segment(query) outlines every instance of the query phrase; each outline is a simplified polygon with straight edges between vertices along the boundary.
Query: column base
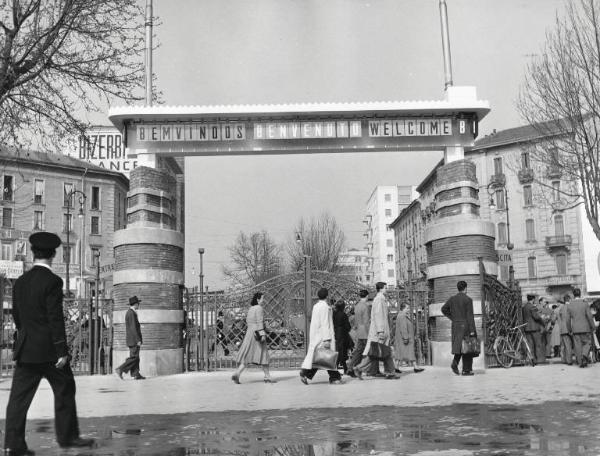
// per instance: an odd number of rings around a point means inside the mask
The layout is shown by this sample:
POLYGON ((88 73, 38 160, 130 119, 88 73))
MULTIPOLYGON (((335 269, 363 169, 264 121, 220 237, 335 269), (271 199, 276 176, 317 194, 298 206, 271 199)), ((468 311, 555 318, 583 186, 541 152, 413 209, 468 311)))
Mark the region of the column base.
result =
MULTIPOLYGON (((451 353, 452 345, 450 341, 438 342, 440 341, 431 341, 432 365, 438 367, 446 367, 450 372, 450 366, 453 360, 453 354, 451 353)), ((480 350, 482 350, 480 356, 473 359, 473 370, 484 370, 485 368, 483 349, 483 343, 480 350)))
MULTIPOLYGON (((177 374, 183 372, 183 348, 174 349, 152 350, 146 350, 142 347, 140 354, 140 371, 143 376, 150 377, 156 376, 177 374)), ((113 352, 113 370, 125 361, 129 354, 129 350, 115 350, 113 352)))

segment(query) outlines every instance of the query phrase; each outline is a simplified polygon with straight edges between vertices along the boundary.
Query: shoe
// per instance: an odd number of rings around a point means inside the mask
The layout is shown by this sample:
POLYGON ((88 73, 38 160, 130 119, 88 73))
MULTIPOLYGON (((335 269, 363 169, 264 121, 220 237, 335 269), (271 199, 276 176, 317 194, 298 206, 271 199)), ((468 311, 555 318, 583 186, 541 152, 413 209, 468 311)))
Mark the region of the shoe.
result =
POLYGON ((27 449, 16 450, 8 448, 4 450, 4 455, 7 456, 34 456, 35 452, 31 450, 27 449))
POLYGON ((239 377, 239 376, 235 374, 231 376, 231 380, 236 384, 240 384, 239 377))
POLYGON ((413 369, 415 373, 420 373, 424 371, 424 368, 417 367, 413 367, 415 368, 413 369))
POLYGON ((451 367, 451 369, 455 375, 460 375, 460 373, 458 369, 458 366, 454 364, 452 364, 451 367))
POLYGON ((353 370, 354 369, 349 369, 347 373, 345 374, 348 376, 353 377, 351 378, 356 378, 356 376, 353 370))
POLYGON ((399 369, 395 368, 395 373, 402 374, 402 371, 399 369))
POLYGON ((277 381, 270 378, 264 378, 264 383, 273 383, 271 384, 277 383, 277 381))
POLYGON ((472 376, 475 374, 471 371, 467 371, 469 372, 462 372, 462 376, 472 376))
POLYGON ((122 373, 121 369, 117 368, 115 369, 115 373, 122 381, 123 379, 123 371, 122 373))
POLYGON ((143 380, 147 378, 145 377, 140 374, 139 374, 135 376, 134 379, 135 380, 143 380))
POLYGON ((92 447, 94 444, 95 440, 91 438, 83 438, 79 437, 77 438, 64 444, 60 444, 58 445, 62 448, 75 448, 92 447))
POLYGON ((335 380, 330 380, 329 383, 332 384, 342 384, 344 383, 343 380, 339 379, 333 379, 335 380))
POLYGON ((382 372, 378 372, 373 375, 375 377, 385 377, 385 374, 381 373, 382 372))
POLYGON ((588 361, 587 357, 584 356, 582 360, 582 367, 587 367, 588 363, 588 361))
POLYGON ((362 373, 358 368, 354 367, 353 370, 353 372, 356 378, 360 379, 358 380, 363 380, 362 373))
POLYGON ((399 376, 395 374, 386 374, 385 377, 385 379, 390 379, 388 380, 395 379, 400 379, 400 376, 399 376))
POLYGON ((308 380, 306 376, 302 374, 300 374, 300 379, 303 384, 308 385, 308 380))

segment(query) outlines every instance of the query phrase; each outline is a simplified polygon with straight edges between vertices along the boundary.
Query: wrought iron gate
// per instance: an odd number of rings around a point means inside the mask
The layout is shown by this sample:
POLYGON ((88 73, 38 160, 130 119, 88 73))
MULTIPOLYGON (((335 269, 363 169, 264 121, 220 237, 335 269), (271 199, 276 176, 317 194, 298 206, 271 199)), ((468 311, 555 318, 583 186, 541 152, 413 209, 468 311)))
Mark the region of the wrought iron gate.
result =
POLYGON ((498 367, 499 365, 495 356, 494 349, 494 341, 497 336, 507 336, 512 337, 507 330, 516 326, 522 323, 521 303, 522 299, 520 287, 513 283, 512 287, 507 286, 499 281, 493 276, 486 273, 481 260, 480 263, 480 269, 482 288, 482 312, 484 335, 484 341, 485 367, 498 367))
MULTIPOLYGON (((245 317, 253 294, 258 291, 264 292, 265 327, 270 354, 271 368, 298 368, 305 356, 306 346, 307 316, 305 311, 304 292, 304 272, 297 272, 276 277, 250 288, 226 292, 205 292, 201 294, 196 290, 188 290, 185 297, 184 307, 186 315, 184 338, 185 365, 187 370, 203 370, 235 367, 237 352, 246 333, 245 317)), ((413 312, 417 335, 415 344, 419 361, 426 364, 429 359, 427 328, 427 292, 419 291, 391 290, 388 294, 391 306, 391 315, 395 316, 399 302, 408 302, 413 312)), ((359 300, 358 292, 366 286, 328 272, 311 271, 311 306, 317 300, 316 291, 322 287, 329 289, 329 301, 343 301, 350 310, 359 300)))

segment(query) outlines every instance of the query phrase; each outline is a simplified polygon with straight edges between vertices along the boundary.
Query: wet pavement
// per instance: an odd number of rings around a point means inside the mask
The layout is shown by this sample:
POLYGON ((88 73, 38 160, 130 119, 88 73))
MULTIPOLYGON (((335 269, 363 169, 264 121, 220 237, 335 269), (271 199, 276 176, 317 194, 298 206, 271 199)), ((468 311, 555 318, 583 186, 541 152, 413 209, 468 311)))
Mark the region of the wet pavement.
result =
MULTIPOLYGON (((298 371, 275 371, 272 376, 280 381, 274 385, 264 384, 259 369, 244 372, 241 385, 233 385, 230 371, 179 374, 140 381, 120 380, 115 376, 77 377, 77 402, 82 435, 97 438, 98 447, 88 450, 60 450, 55 443, 52 392, 44 381, 30 408, 27 439, 29 445, 39 455, 92 455, 119 456, 212 454, 217 455, 324 455, 417 455, 421 456, 462 455, 600 455, 600 412, 600 393, 597 388, 600 363, 585 369, 556 365, 480 371, 473 377, 456 377, 448 369, 428 367, 423 374, 405 373, 399 381, 370 378, 363 381, 349 379, 344 385, 329 386, 326 373, 319 373, 308 387, 299 382, 298 371)), ((11 379, 0 379, 0 430, 4 429, 4 414, 11 379)))
POLYGON ((81 429, 98 440, 98 446, 90 451, 61 450, 56 446, 52 420, 36 420, 29 423, 28 444, 40 454, 45 455, 177 456, 201 454, 216 455, 308 455, 322 456, 345 455, 417 455, 422 456, 447 455, 600 455, 599 420, 600 402, 549 402, 531 406, 509 406, 466 404, 438 407, 395 407, 385 406, 361 408, 216 412, 164 415, 141 415, 122 417, 87 418, 81 420, 81 429))

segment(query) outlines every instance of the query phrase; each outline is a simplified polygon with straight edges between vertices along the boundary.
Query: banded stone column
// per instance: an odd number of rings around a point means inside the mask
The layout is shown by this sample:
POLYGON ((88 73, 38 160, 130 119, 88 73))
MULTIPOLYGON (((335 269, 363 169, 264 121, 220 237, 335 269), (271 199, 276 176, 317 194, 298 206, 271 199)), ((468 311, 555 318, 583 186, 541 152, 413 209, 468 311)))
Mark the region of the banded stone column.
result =
MULTIPOLYGON (((427 277, 433 280, 433 303, 429 305, 429 315, 433 320, 431 328, 432 363, 438 366, 449 366, 452 360, 451 349, 451 322, 441 312, 441 307, 449 297, 457 293, 456 283, 460 280, 467 281, 467 293, 473 299, 475 319, 478 335, 482 337, 481 300, 481 284, 478 258, 482 257, 487 273, 497 274, 498 267, 495 246, 495 232, 493 223, 480 218, 479 210, 480 206, 475 164, 468 160, 461 159, 444 165, 438 168, 436 178, 435 206, 436 218, 425 230, 425 241, 428 262, 427 277)), ((474 368, 484 368, 484 356, 474 359, 474 368)))
POLYGON ((183 352, 182 333, 183 315, 181 295, 181 287, 184 282, 184 234, 175 229, 177 225, 176 178, 165 170, 139 166, 131 172, 127 211, 127 228, 116 232, 114 242, 115 265, 113 295, 115 307, 114 316, 114 341, 113 364, 116 368, 129 354, 125 341, 125 314, 129 307, 128 298, 135 295, 142 301, 138 312, 143 338, 143 346, 140 354, 142 375, 154 376, 183 372, 183 352))

